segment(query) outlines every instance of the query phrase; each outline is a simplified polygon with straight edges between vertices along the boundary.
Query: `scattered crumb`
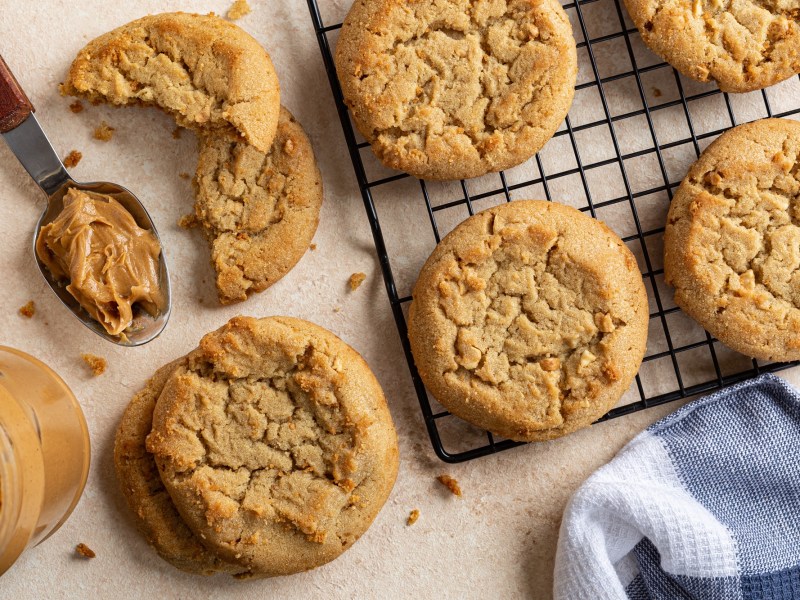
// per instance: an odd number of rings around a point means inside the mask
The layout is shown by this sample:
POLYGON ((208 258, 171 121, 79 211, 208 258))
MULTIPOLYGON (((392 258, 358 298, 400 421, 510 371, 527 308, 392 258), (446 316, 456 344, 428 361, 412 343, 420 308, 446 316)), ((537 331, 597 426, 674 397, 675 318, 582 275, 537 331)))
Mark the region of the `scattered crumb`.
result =
POLYGON ((93 133, 93 137, 98 140, 106 142, 111 140, 116 129, 112 127, 106 122, 102 121, 100 125, 96 127, 93 133))
POLYGON ((76 150, 71 150, 67 156, 62 161, 65 167, 70 168, 76 167, 82 159, 82 153, 76 150))
POLYGON ((199 224, 195 213, 191 213, 183 216, 177 222, 178 226, 184 229, 191 229, 195 227, 199 224))
POLYGON ((316 243, 311 243, 309 247, 311 251, 315 251, 317 248, 317 247, 316 243))
POLYGON ((84 109, 84 107, 81 101, 80 100, 76 100, 70 104, 69 107, 70 111, 75 114, 81 113, 84 109))
POLYGON ((19 309, 19 314, 24 317, 30 319, 35 315, 35 304, 32 299, 19 309))
POLYGON ((175 139, 180 139, 182 134, 182 129, 180 126, 176 126, 174 130, 172 132, 172 137, 175 139))
POLYGON ((227 13, 227 18, 231 20, 236 20, 250 13, 251 9, 247 1, 248 0, 235 0, 233 4, 227 13))
POLYGON ((653 93, 654 97, 658 98, 662 96, 662 92, 659 88, 655 87, 653 89, 653 93))
POLYGON ((443 485, 454 495, 460 497, 462 496, 462 491, 459 485, 457 480, 448 475, 444 474, 437 477, 437 480, 443 485))
POLYGON ((336 307, 333 308, 333 312, 335 313, 339 313, 341 311, 341 307, 336 306, 336 307))
POLYGON ((75 548, 76 553, 82 557, 89 559, 92 559, 96 557, 96 553, 84 543, 79 543, 75 548))
POLYGON ((189 173, 185 172, 180 172, 179 175, 180 178, 187 180, 191 177, 189 173))
POLYGON ((349 286, 351 291, 354 291, 358 289, 366 279, 366 274, 358 272, 360 273, 354 273, 350 276, 349 281, 349 286))
POLYGON ((420 514, 418 509, 414 509, 410 511, 410 512, 406 522, 407 526, 410 526, 414 524, 418 519, 420 514))
POLYGON ((81 354, 81 357, 84 361, 89 367, 95 377, 99 376, 104 373, 107 367, 107 361, 103 358, 95 355, 89 354, 81 354))

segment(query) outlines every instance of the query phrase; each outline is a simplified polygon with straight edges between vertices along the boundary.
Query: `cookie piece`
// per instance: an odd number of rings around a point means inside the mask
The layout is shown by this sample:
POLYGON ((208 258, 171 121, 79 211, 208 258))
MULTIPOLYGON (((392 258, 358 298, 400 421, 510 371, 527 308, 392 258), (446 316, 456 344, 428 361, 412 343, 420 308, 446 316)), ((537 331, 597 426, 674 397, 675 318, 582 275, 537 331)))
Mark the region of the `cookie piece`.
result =
POLYGON ((282 108, 276 136, 270 152, 265 154, 249 144, 218 135, 201 137, 200 154, 194 182, 196 216, 203 226, 211 247, 212 264, 217 273, 216 285, 220 302, 224 304, 245 300, 250 293, 263 291, 282 277, 297 263, 307 250, 317 228, 323 196, 322 182, 310 142, 302 127, 286 109, 282 108))
POLYGON ((311 323, 287 317, 263 318, 237 317, 218 330, 205 336, 197 349, 172 373, 156 406, 147 448, 155 455, 161 477, 184 520, 219 555, 264 575, 283 575, 311 569, 338 557, 368 528, 390 493, 399 466, 396 434, 381 388, 367 365, 355 351, 331 333, 311 323))
POLYGON ((61 89, 62 93, 82 97, 94 102, 107 102, 117 105, 141 104, 158 106, 175 117, 179 125, 201 131, 233 129, 245 140, 263 152, 269 152, 278 122, 279 110, 279 83, 269 56, 256 40, 239 27, 216 16, 176 12, 152 15, 133 21, 95 39, 79 52, 61 89))
POLYGON ((723 134, 706 149, 690 169, 677 191, 670 206, 664 241, 665 281, 675 288, 674 302, 724 344, 748 356, 766 360, 787 361, 800 359, 800 122, 782 119, 767 119, 735 127, 723 134))
POLYGON ((145 438, 151 432, 153 410, 168 378, 177 367, 186 363, 185 359, 180 359, 159 369, 142 390, 133 397, 124 414, 116 434, 114 450, 114 459, 118 481, 139 529, 162 558, 180 570, 198 574, 209 575, 220 572, 244 575, 247 570, 240 565, 224 561, 205 548, 199 539, 182 520, 160 478, 153 456, 145 449, 145 438))
POLYGON ((434 397, 455 415, 499 435, 513 440, 538 441, 559 437, 588 425, 613 407, 632 382, 644 355, 649 316, 645 288, 635 259, 625 244, 606 226, 571 207, 544 201, 515 201, 483 211, 466 220, 440 242, 423 267, 413 292, 408 322, 411 347, 419 374, 434 397))
POLYGON ((796 1, 751 0, 727 2, 720 0, 625 0, 628 11, 646 44, 657 54, 684 74, 702 82, 716 81, 720 89, 727 92, 746 92, 767 87, 800 73, 800 8, 796 1))
POLYGON ((411 3, 388 0, 356 0, 343 24, 334 58, 344 97, 357 127, 370 143, 377 157, 387 166, 424 179, 452 179, 469 178, 512 167, 530 158, 550 139, 567 114, 572 101, 577 73, 576 47, 569 21, 558 0, 483 0, 421 0, 411 3))

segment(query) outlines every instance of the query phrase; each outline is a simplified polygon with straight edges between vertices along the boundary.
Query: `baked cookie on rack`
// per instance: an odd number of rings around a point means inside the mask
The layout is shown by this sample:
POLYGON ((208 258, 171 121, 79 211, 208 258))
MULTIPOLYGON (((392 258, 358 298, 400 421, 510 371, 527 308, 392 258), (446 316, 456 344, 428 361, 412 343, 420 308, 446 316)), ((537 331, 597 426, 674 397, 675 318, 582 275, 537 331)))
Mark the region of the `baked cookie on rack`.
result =
POLYGON ((202 225, 211 247, 211 263, 216 272, 216 284, 219 300, 223 304, 245 300, 250 293, 262 291, 284 276, 302 257, 310 245, 318 224, 323 195, 322 181, 310 142, 303 128, 286 109, 282 108, 275 139, 269 152, 263 153, 250 144, 218 134, 201 136, 198 166, 194 180, 195 194, 195 214, 202 225))
POLYGON ((269 152, 277 128, 280 106, 278 79, 269 56, 256 40, 239 27, 217 16, 176 12, 151 15, 132 21, 93 40, 78 53, 61 88, 62 94, 82 97, 94 102, 106 102, 116 105, 155 105, 172 115, 181 126, 205 133, 221 130, 231 130, 262 152, 269 152))
POLYGON ((723 134, 708 147, 690 169, 672 200, 665 232, 664 264, 666 282, 675 288, 674 302, 724 344, 748 356, 764 360, 787 361, 800 359, 800 122, 786 119, 765 119, 736 127, 723 134))
POLYGON ((800 73, 800 6, 796 1, 776 2, 765 0, 752 0, 737 2, 717 0, 625 0, 628 11, 646 44, 657 54, 684 74, 702 82, 716 81, 720 89, 727 92, 746 92, 767 87, 800 73))
POLYGON ((147 450, 154 455, 161 479, 186 524, 217 557, 240 565, 253 575, 276 576, 307 570, 331 561, 350 547, 367 529, 390 494, 398 469, 397 437, 381 388, 367 365, 355 351, 327 330, 302 320, 284 317, 257 319, 238 316, 218 330, 203 337, 198 348, 172 371, 155 405, 152 430, 147 439, 147 450))
POLYGON ((606 225, 570 207, 552 202, 519 200, 486 210, 464 221, 438 244, 422 269, 414 289, 408 320, 410 342, 418 372, 433 396, 453 414, 505 438, 527 441, 549 440, 588 426, 615 405, 634 379, 644 355, 649 320, 648 303, 641 274, 630 250, 606 225))
POLYGON ((577 73, 576 47, 568 17, 557 0, 521 0, 474 2, 467 0, 423 0, 407 3, 390 0, 356 0, 344 21, 335 52, 335 63, 345 101, 359 130, 370 143, 377 157, 388 167, 401 170, 419 178, 444 180, 475 177, 514 166, 530 158, 550 139, 566 115, 572 102, 577 73))

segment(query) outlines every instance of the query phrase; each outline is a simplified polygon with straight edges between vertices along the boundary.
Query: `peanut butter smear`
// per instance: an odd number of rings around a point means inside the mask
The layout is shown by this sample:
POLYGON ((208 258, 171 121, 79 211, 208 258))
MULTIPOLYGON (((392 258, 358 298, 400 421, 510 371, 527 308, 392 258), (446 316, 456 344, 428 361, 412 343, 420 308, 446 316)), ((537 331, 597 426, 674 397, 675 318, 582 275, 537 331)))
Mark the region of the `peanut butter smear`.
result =
POLYGON ((133 305, 137 304, 150 315, 156 316, 163 307, 164 299, 159 283, 159 256, 162 248, 152 232, 139 227, 132 216, 119 202, 108 196, 69 189, 64 198, 64 208, 55 220, 43 227, 36 244, 37 255, 56 279, 70 281, 66 289, 94 319, 100 323, 110 335, 121 335, 133 320, 133 305))

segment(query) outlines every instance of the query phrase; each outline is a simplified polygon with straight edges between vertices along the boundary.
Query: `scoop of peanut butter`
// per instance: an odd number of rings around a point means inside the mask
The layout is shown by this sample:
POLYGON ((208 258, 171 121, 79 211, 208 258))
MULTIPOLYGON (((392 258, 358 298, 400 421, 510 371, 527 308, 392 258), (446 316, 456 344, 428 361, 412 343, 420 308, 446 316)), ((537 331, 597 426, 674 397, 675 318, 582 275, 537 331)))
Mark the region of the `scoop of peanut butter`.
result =
POLYGON ((154 317, 163 308, 164 298, 159 285, 159 265, 160 245, 152 232, 139 227, 132 216, 119 202, 108 196, 69 189, 64 198, 64 208, 55 220, 43 226, 36 244, 37 255, 56 279, 68 281, 67 289, 86 311, 112 335, 121 335, 132 323, 135 303, 154 317))

